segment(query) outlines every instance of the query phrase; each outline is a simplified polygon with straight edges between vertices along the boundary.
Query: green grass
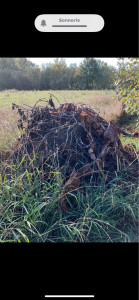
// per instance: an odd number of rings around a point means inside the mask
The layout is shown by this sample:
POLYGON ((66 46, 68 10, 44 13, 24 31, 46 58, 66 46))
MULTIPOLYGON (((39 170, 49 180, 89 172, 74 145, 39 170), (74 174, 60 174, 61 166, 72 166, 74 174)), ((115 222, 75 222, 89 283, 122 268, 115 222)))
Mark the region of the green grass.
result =
POLYGON ((122 135, 120 139, 121 139, 121 141, 124 146, 127 145, 133 144, 135 147, 137 152, 139 152, 139 139, 138 138, 126 137, 122 135))
MULTIPOLYGON (((108 120, 115 119, 121 114, 121 104, 117 101, 113 102, 112 97, 115 91, 20 91, 13 90, 9 91, 0 92, 0 191, 0 242, 134 242, 138 237, 138 230, 137 226, 138 214, 138 190, 136 184, 131 182, 126 173, 122 173, 119 177, 115 173, 115 178, 107 185, 101 177, 98 184, 92 177, 89 182, 84 182, 84 189, 79 188, 76 193, 70 191, 67 195, 66 200, 68 211, 62 212, 60 206, 60 194, 63 186, 61 173, 56 169, 54 178, 49 182, 43 180, 43 175, 36 167, 35 174, 28 170, 23 173, 22 166, 6 165, 6 159, 17 139, 21 134, 17 127, 18 114, 11 109, 12 103, 34 105, 39 98, 44 98, 49 99, 49 93, 53 94, 59 99, 60 103, 69 102, 83 102, 95 109, 99 109, 101 116, 108 120), (7 169, 5 174, 1 175, 4 164, 7 169)), ((138 139, 125 137, 121 134, 121 139, 124 144, 132 143, 136 145, 136 149, 139 149, 138 139)), ((58 105, 58 103, 55 98, 55 104, 58 105)))
POLYGON ((127 182, 127 175, 125 174, 119 178, 117 177, 110 183, 106 185, 101 179, 98 185, 91 179, 87 185, 84 193, 79 189, 76 194, 73 192, 69 192, 66 201, 68 208, 66 212, 62 212, 60 208, 60 194, 62 187, 61 177, 56 178, 49 182, 43 182, 41 179, 41 174, 39 170, 34 179, 33 175, 26 171, 25 173, 17 177, 13 174, 12 178, 9 180, 5 177, 1 182, 0 205, 0 241, 3 242, 129 242, 133 241, 137 233, 137 226, 136 222, 138 211, 137 199, 138 195, 134 184, 127 182))
MULTIPOLYGON (((60 103, 69 102, 76 102, 74 103, 85 101, 88 105, 91 100, 97 105, 97 101, 102 102, 104 99, 106 103, 110 101, 112 104, 112 98, 115 94, 113 90, 57 90, 39 91, 33 90, 35 91, 29 91, 7 90, 5 91, 0 92, 0 108, 10 108, 12 103, 13 102, 20 105, 25 104, 34 105, 39 98, 45 98, 49 99, 50 93, 54 94, 58 99, 60 103)), ((53 101, 56 102, 54 103, 59 105, 57 101, 53 101)))
POLYGON ((132 136, 130 137, 122 135, 121 136, 120 138, 123 145, 133 144, 135 147, 137 152, 138 150, 139 152, 139 138, 133 136, 134 133, 137 129, 139 132, 139 122, 138 115, 136 114, 127 116, 129 115, 124 113, 123 113, 117 121, 118 125, 124 129, 125 131, 129 132, 132 136))

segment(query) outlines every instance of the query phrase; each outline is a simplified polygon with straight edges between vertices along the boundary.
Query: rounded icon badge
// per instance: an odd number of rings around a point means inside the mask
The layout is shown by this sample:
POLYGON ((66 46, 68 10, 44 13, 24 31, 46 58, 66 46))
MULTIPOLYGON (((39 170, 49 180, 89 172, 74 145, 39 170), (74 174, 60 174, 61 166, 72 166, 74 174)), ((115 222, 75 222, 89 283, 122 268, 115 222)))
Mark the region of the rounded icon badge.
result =
POLYGON ((35 26, 38 31, 43 32, 98 32, 102 30, 104 26, 104 21, 103 17, 97 14, 44 14, 36 17, 35 22, 35 26))

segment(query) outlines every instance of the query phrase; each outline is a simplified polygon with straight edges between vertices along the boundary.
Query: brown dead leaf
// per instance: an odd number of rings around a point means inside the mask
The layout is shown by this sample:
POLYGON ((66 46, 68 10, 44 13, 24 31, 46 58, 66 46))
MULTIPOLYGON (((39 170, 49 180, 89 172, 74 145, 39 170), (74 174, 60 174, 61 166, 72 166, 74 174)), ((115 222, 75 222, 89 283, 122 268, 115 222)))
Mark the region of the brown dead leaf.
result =
POLYGON ((86 113, 82 111, 80 114, 80 116, 84 117, 88 115, 86 113))
POLYGON ((64 201, 68 190, 69 191, 73 191, 77 189, 80 185, 80 178, 84 176, 90 175, 92 172, 91 173, 90 169, 93 164, 93 162, 89 163, 85 165, 81 168, 80 168, 78 172, 77 172, 75 168, 73 170, 68 181, 65 184, 61 193, 60 204, 61 204, 61 208, 64 212, 67 209, 65 204, 64 201))
POLYGON ((64 201, 66 196, 66 195, 67 194, 63 195, 64 196, 60 198, 60 205, 62 210, 65 211, 67 210, 67 207, 64 201))
POLYGON ((62 110, 67 111, 74 111, 75 109, 75 107, 74 103, 65 103, 62 108, 62 110))
POLYGON ((65 184, 61 193, 61 196, 60 201, 62 210, 66 210, 66 206, 64 202, 67 192, 68 191, 72 191, 78 188, 80 184, 80 178, 78 177, 78 173, 77 173, 75 168, 74 168, 71 174, 69 179, 65 184))
POLYGON ((80 178, 82 177, 90 174, 90 168, 92 167, 93 163, 92 161, 91 163, 89 163, 83 166, 83 167, 79 169, 77 174, 79 175, 77 175, 79 179, 80 178))
POLYGON ((78 177, 78 173, 77 173, 75 168, 74 168, 70 176, 70 178, 67 182, 67 187, 71 190, 79 187, 80 183, 80 179, 78 177))

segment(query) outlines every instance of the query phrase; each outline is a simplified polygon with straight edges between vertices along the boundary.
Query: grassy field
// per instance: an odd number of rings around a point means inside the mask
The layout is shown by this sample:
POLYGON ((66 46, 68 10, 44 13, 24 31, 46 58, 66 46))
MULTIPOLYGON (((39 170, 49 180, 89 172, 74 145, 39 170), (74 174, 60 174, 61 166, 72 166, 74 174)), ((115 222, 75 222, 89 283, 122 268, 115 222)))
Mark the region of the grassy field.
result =
MULTIPOLYGON (((0 173, 0 242, 133 242, 137 240, 138 236, 137 228, 138 218, 138 191, 136 185, 130 181, 128 174, 121 174, 107 184, 100 178, 99 185, 91 178, 87 185, 84 194, 79 189, 76 194, 68 193, 67 200, 69 208, 65 213, 62 213, 59 203, 59 196, 62 189, 62 180, 60 172, 54 169, 56 176, 48 182, 42 181, 42 174, 38 169, 35 177, 27 170, 21 173, 19 166, 10 166, 13 175, 8 179, 7 173, 3 178, 0 173)), ((19 117, 15 111, 12 111, 12 103, 23 105, 24 104, 33 106, 40 98, 46 98, 48 101, 50 93, 55 95, 58 99, 60 103, 69 102, 77 103, 82 102, 88 105, 93 109, 99 110, 101 116, 107 120, 116 120, 121 113, 122 108, 120 102, 112 99, 115 95, 113 91, 25 91, 7 90, 0 93, 0 159, 2 156, 1 165, 16 141, 21 134, 17 127, 17 121, 19 117)), ((134 143, 138 149, 138 138, 129 138, 121 136, 123 144, 134 143)), ((59 106, 58 101, 53 97, 56 106, 59 106)), ((132 124, 133 127, 135 128, 135 124, 132 124)))
MULTIPOLYGON (((0 150, 6 152, 10 151, 18 136, 21 136, 17 126, 18 115, 12 109, 12 103, 23 105, 24 104, 33 106, 40 98, 44 98, 49 99, 50 93, 54 94, 58 99, 60 103, 69 102, 73 102, 75 103, 82 102, 88 105, 96 111, 100 110, 100 115, 104 117, 106 120, 110 120, 114 119, 115 120, 117 116, 119 116, 121 112, 121 102, 112 100, 112 96, 114 96, 114 91, 106 91, 108 90, 100 91, 85 91, 87 90, 79 91, 71 91, 67 90, 61 91, 24 91, 9 90, 0 92, 0 150)), ((53 97, 56 106, 60 106, 59 105, 58 101, 53 97)), ((40 105, 45 105, 46 103, 41 102, 40 105)))

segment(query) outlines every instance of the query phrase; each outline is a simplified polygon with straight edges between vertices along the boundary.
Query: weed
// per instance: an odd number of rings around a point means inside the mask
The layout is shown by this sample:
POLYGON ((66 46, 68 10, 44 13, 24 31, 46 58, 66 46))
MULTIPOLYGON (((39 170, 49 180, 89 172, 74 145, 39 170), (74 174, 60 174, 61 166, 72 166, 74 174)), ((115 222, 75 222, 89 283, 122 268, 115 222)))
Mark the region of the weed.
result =
MULTIPOLYGON (((55 168, 52 178, 48 181, 43 180, 44 176, 35 163, 34 157, 34 167, 31 172, 28 168, 23 174, 22 167, 23 159, 18 166, 9 165, 4 162, 11 150, 20 132, 17 128, 17 118, 11 109, 12 103, 33 105, 40 98, 49 98, 50 91, 20 91, 13 90, 0 92, 0 157, 1 161, 0 168, 0 173, 5 163, 6 172, 0 175, 0 241, 3 242, 89 242, 133 242, 138 234, 137 222, 138 214, 138 190, 135 184, 131 182, 126 171, 117 177, 117 173, 114 179, 110 182, 106 184, 100 179, 98 185, 91 176, 89 183, 84 185, 83 189, 78 189, 76 193, 71 191, 67 194, 66 199, 68 210, 64 212, 61 211, 59 201, 63 183, 58 168, 55 168)), ((54 93, 61 103, 68 102, 83 102, 90 105, 93 109, 98 108, 102 116, 107 120, 114 119, 121 113, 121 104, 115 101, 114 106, 112 98, 114 91, 55 91, 54 93)), ((133 139, 127 140, 128 138, 121 137, 123 143, 133 142, 133 139)))
POLYGON ((88 242, 129 242, 133 241, 137 230, 136 220, 138 213, 137 199, 138 193, 136 186, 130 183, 126 174, 114 180, 106 185, 101 179, 98 185, 90 179, 90 183, 84 187, 83 191, 79 190, 75 193, 69 192, 66 199, 68 207, 67 212, 62 212, 60 208, 59 198, 62 187, 62 178, 54 176, 49 182, 43 182, 41 178, 41 172, 38 171, 34 177, 27 169, 26 172, 15 177, 14 174, 9 181, 5 176, 1 181, 0 204, 0 241, 3 242, 88 242))

